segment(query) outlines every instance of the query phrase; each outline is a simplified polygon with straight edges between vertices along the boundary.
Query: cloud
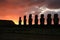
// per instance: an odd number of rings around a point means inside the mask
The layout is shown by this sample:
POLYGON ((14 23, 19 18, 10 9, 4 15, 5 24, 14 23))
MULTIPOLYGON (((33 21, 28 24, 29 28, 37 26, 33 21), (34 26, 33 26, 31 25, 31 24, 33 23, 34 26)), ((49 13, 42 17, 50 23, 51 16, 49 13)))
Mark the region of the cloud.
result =
MULTIPOLYGON (((54 14, 58 14, 59 20, 60 18, 60 11, 56 12, 54 11, 46 11, 43 13, 41 13, 44 14, 44 18, 47 18, 47 15, 50 14, 51 14, 51 18, 55 17, 54 16, 54 14)), ((40 15, 41 15, 41 14, 40 14, 40 15)))

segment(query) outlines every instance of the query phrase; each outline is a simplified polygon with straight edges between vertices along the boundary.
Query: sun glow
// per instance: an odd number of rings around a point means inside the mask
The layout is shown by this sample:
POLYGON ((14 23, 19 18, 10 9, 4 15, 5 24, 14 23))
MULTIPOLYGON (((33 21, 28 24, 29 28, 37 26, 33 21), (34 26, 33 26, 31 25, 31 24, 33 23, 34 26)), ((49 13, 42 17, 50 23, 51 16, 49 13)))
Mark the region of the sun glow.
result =
POLYGON ((18 20, 19 21, 18 19, 20 18, 16 15, 7 15, 9 16, 5 16, 4 19, 8 20, 12 20, 14 23, 18 25, 19 24, 18 20))
POLYGON ((16 25, 20 24, 16 21, 18 20, 13 20, 13 21, 16 25))

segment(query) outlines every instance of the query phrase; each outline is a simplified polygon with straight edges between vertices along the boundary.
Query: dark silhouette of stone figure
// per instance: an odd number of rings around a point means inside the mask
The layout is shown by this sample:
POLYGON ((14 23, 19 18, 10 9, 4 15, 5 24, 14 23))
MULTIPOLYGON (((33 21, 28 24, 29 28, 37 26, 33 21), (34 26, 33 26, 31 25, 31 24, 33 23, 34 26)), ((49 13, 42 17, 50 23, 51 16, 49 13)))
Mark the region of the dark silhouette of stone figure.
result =
POLYGON ((29 20, 29 25, 32 25, 32 14, 29 15, 29 19, 28 22, 29 20))
POLYGON ((24 25, 26 25, 26 16, 24 16, 24 25))
POLYGON ((21 25, 22 19, 21 21, 21 17, 19 17, 19 25, 21 25))
POLYGON ((42 25, 44 25, 44 20, 45 22, 44 15, 45 14, 41 14, 40 23, 42 25))
POLYGON ((54 25, 58 25, 59 23, 59 21, 58 14, 54 14, 54 18, 53 22, 54 20, 54 25))
POLYGON ((51 14, 48 14, 47 17, 47 25, 51 25, 52 23, 52 21, 51 14))
POLYGON ((35 25, 38 25, 38 15, 35 15, 35 25))

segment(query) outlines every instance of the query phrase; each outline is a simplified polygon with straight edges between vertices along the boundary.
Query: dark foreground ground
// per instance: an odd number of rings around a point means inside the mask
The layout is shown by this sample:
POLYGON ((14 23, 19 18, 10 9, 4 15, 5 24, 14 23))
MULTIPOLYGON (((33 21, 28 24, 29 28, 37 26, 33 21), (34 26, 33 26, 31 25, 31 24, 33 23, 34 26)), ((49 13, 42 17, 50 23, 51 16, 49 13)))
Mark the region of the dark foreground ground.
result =
POLYGON ((3 26, 5 27, 0 27, 0 40, 60 40, 60 26, 53 26, 55 27, 51 26, 46 26, 40 27, 42 26, 38 27, 40 26, 36 27, 35 26, 31 27, 27 27, 29 26, 23 27, 25 26, 17 27, 19 26, 13 27, 7 27, 3 26))
POLYGON ((52 34, 54 35, 50 34, 51 35, 44 34, 46 35, 42 34, 21 34, 9 33, 5 33, 1 35, 1 39, 0 40, 60 40, 60 35, 58 35, 52 34))

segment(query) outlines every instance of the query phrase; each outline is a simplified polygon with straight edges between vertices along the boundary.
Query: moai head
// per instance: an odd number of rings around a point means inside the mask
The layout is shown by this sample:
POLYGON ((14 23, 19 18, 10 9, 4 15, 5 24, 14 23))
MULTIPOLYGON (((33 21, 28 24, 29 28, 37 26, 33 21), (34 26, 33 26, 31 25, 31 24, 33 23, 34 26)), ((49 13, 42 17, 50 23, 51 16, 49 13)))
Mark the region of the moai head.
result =
POLYGON ((36 16, 34 17, 38 19, 38 15, 34 15, 36 16))
POLYGON ((29 18, 32 18, 32 14, 31 15, 30 13, 29 18))
POLYGON ((44 18, 44 14, 41 14, 41 18, 44 18))
POLYGON ((47 18, 51 18, 51 14, 49 14, 48 13, 47 18))
POLYGON ((54 14, 54 18, 58 18, 58 14, 54 14))

